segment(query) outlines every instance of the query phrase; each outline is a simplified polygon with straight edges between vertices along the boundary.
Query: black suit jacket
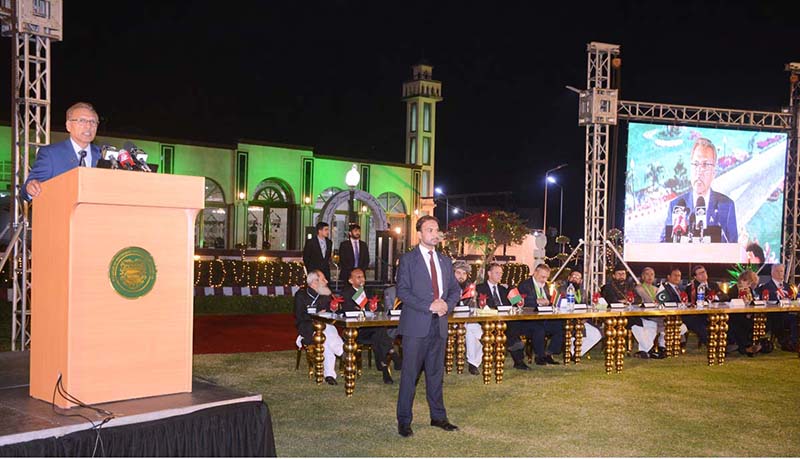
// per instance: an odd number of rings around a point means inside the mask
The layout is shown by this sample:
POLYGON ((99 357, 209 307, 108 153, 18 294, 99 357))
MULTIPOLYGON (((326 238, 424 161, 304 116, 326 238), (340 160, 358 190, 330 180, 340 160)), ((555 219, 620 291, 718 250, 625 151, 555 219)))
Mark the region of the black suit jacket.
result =
POLYGON ((311 239, 307 240, 303 252, 303 261, 308 272, 315 270, 320 270, 325 274, 326 279, 330 280, 330 265, 332 249, 332 241, 326 237, 326 251, 323 257, 318 237, 315 234, 311 239))
MULTIPOLYGON (((755 288, 755 295, 759 298, 764 300, 775 301, 779 300, 777 293, 778 289, 776 284, 772 278, 770 280, 760 285, 755 288), (763 290, 767 290, 769 294, 769 298, 762 298, 762 294, 763 290)), ((786 283, 782 283, 783 288, 785 292, 789 290, 786 283)))
POLYGON ((668 297, 667 303, 668 302, 674 302, 679 303, 680 301, 680 293, 667 282, 663 282, 665 283, 663 285, 667 293, 668 297))
POLYGON ((502 285, 498 284, 497 287, 498 293, 500 297, 500 304, 498 304, 496 300, 493 295, 488 283, 485 282, 480 284, 476 285, 476 291, 478 295, 483 294, 487 295, 487 300, 486 305, 494 309, 499 305, 511 305, 511 304, 507 297, 508 289, 502 285))
MULTIPOLYGON (((355 266, 355 258, 352 244, 349 238, 342 242, 339 247, 339 254, 340 280, 346 282, 349 278, 350 272, 355 266)), ((370 261, 368 247, 364 241, 359 241, 359 256, 358 267, 366 270, 370 261)))
MULTIPOLYGON (((718 284, 712 281, 708 281, 707 284, 706 297, 708 297, 709 292, 713 291, 720 301, 728 301, 729 297, 722 292, 718 284)), ((696 303, 696 292, 698 287, 700 283, 696 280, 694 280, 686 287, 686 292, 690 303, 696 303)))
POLYGON ((313 337, 314 331, 311 316, 307 313, 307 308, 313 304, 316 308, 318 312, 325 311, 329 311, 330 301, 330 297, 321 295, 315 300, 317 292, 310 288, 304 288, 297 291, 294 298, 295 302, 295 321, 296 327, 299 333, 303 338, 303 344, 308 345, 313 344, 313 337))

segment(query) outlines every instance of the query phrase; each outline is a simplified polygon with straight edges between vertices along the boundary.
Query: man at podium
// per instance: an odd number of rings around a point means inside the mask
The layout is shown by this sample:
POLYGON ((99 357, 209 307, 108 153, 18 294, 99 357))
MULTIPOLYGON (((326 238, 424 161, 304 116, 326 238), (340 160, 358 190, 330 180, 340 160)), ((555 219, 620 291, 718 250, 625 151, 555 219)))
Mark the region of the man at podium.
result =
POLYGON ((66 111, 66 128, 70 135, 69 140, 41 147, 37 153, 35 162, 21 191, 23 198, 29 201, 41 193, 41 183, 76 167, 95 167, 101 155, 100 147, 90 144, 95 138, 99 121, 98 115, 92 105, 84 102, 77 102, 66 111))

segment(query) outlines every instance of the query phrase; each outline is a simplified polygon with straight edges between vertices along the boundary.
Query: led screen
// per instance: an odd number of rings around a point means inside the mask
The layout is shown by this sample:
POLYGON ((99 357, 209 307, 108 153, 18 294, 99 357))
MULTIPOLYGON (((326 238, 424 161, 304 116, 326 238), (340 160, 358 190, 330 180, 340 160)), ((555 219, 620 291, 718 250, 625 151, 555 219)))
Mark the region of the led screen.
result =
POLYGON ((783 223, 784 187, 787 135, 782 133, 635 123, 630 123, 628 131, 628 150, 625 187, 625 257, 626 261, 729 263, 745 262, 774 263, 780 260, 783 223))

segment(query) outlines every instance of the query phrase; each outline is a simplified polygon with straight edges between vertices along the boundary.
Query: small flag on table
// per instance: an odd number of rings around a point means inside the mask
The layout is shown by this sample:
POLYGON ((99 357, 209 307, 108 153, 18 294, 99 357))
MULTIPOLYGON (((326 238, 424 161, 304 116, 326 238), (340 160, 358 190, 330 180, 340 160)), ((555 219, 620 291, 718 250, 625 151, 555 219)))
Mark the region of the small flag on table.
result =
POLYGON ((392 309, 398 309, 402 304, 402 300, 399 299, 399 297, 395 297, 394 303, 392 309))
POLYGON ((368 301, 368 298, 365 292, 363 287, 360 287, 355 293, 352 297, 352 300, 360 307, 358 308, 364 309, 368 301))
POLYGON ((511 303, 512 305, 516 305, 522 301, 523 301, 523 299, 518 289, 517 288, 513 288, 508 292, 507 297, 511 303))
POLYGON ((472 298, 475 296, 476 292, 476 287, 475 283, 470 283, 464 291, 464 292, 461 297, 461 299, 467 299, 472 298))

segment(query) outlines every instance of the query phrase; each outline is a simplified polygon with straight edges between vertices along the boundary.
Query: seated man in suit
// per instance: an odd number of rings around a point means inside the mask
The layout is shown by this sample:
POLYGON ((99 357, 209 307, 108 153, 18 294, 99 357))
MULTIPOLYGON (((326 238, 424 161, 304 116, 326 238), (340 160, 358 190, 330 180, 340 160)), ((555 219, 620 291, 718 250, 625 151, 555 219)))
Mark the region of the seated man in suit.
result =
MULTIPOLYGON (((681 303, 681 293, 683 289, 681 285, 682 274, 679 268, 675 267, 671 269, 666 281, 662 285, 663 290, 667 292, 667 302, 681 303)), ((682 345, 685 345, 686 340, 685 335, 688 330, 686 323, 682 323, 680 329, 682 345)), ((659 343, 664 343, 664 332, 662 331, 659 337, 659 343)))
MULTIPOLYGON (((399 355, 395 355, 393 347, 393 340, 389 335, 386 327, 367 327, 359 329, 357 343, 370 344, 372 347, 376 369, 382 372, 383 376, 383 380, 385 384, 392 384, 393 382, 389 368, 389 360, 394 359, 396 368, 401 368, 402 364, 399 355)), ((342 307, 342 312, 353 311, 357 311, 361 309, 353 298, 359 288, 364 287, 365 282, 364 271, 360 268, 352 268, 347 286, 342 291, 342 297, 345 299, 342 307)))
MULTIPOLYGON (((639 349, 633 356, 646 359, 651 357, 650 352, 654 345, 654 342, 658 332, 656 322, 644 321, 639 317, 628 317, 627 328, 629 328, 636 339, 638 343, 639 349)), ((634 289, 632 285, 627 282, 627 271, 624 265, 617 265, 612 274, 612 278, 608 280, 601 290, 602 297, 610 304, 613 303, 629 303, 628 296, 634 289)))
MULTIPOLYGON (((787 312, 767 313, 767 330, 779 338, 782 349, 792 352, 796 352, 798 344, 797 315, 787 312), (787 327, 791 331, 788 334, 784 332, 787 327)), ((789 297, 789 287, 783 282, 785 271, 783 264, 774 264, 771 269, 771 279, 757 288, 756 293, 761 296, 765 289, 769 294, 768 298, 761 299, 772 301, 778 301, 789 297)))
POLYGON ((79 102, 70 107, 66 113, 66 128, 70 135, 69 139, 62 142, 41 147, 38 152, 33 166, 25 183, 20 190, 23 198, 29 201, 41 193, 41 183, 77 167, 95 167, 101 155, 99 147, 90 143, 95 139, 99 120, 99 116, 91 104, 79 102))
MULTIPOLYGON (((466 336, 465 334, 468 369, 469 373, 476 376, 480 373, 478 369, 482 362, 482 346, 480 342, 482 331, 481 325, 477 323, 465 323, 466 336), (474 344, 477 339, 477 346, 474 344)), ((462 261, 456 261, 453 266, 456 280, 458 282, 462 297, 470 284, 469 275, 471 270, 466 262, 462 261)), ((477 300, 474 298, 461 298, 458 303, 459 306, 474 304, 477 300)))
MULTIPOLYGON (((476 291, 477 295, 486 295, 486 306, 495 309, 501 305, 512 305, 507 297, 508 293, 508 288, 500 284, 503 274, 503 267, 496 263, 490 263, 486 269, 486 282, 476 285, 476 291)), ((524 334, 533 340, 533 331, 527 322, 519 321, 512 321, 507 323, 507 333, 509 350, 514 362, 514 368, 522 370, 530 370, 524 362, 523 348, 519 337, 524 334)), ((480 324, 467 324, 476 326, 467 328, 466 342, 468 361, 470 365, 470 373, 477 374, 477 367, 481 364, 483 356, 482 344, 480 340, 482 336, 482 329, 480 324)))
POLYGON ((361 232, 360 224, 351 223, 349 226, 349 235, 348 239, 342 241, 339 247, 339 280, 343 283, 348 280, 350 276, 350 272, 353 268, 358 267, 365 273, 369 265, 370 261, 368 246, 365 242, 360 240, 361 232))
MULTIPOLYGON (((690 158, 692 189, 672 200, 669 206, 664 229, 672 224, 673 209, 679 204, 687 208, 685 212, 689 217, 689 230, 699 234, 700 222, 703 219, 702 228, 720 227, 721 243, 738 243, 738 232, 734 202, 727 196, 719 192, 712 190, 711 186, 716 174, 717 156, 717 149, 710 140, 703 138, 698 138, 693 145, 690 158)), ((662 229, 661 242, 666 242, 669 236, 662 229)))
MULTIPOLYGON (((559 364, 551 356, 561 353, 564 337, 564 320, 537 320, 533 321, 519 321, 529 324, 533 333, 532 344, 535 355, 535 361, 536 365, 559 364), (548 333, 552 338, 545 351, 545 338, 548 333)), ((524 302, 526 306, 532 306, 538 311, 538 306, 552 306, 548 295, 547 282, 551 272, 551 268, 545 264, 539 264, 534 270, 531 277, 522 282, 518 288, 521 295, 526 295, 524 302)))
MULTIPOLYGON (((716 288, 715 292, 719 292, 719 286, 715 283, 709 283, 707 273, 705 269, 702 265, 696 265, 692 272, 693 281, 685 288, 685 292, 688 299, 690 307, 696 307, 696 293, 698 286, 703 285, 706 289, 707 293, 709 290, 709 286, 713 284, 716 288)), ((707 331, 708 315, 683 315, 682 320, 689 330, 693 331, 698 337, 698 344, 701 345, 707 343, 707 331)))
MULTIPOLYGON (((316 312, 330 311, 329 307, 331 294, 327 279, 320 270, 312 270, 306 275, 307 286, 297 291, 294 298, 295 304, 295 323, 299 333, 297 344, 299 349, 302 345, 312 345, 314 330, 312 320, 309 314, 309 308, 314 308, 316 312)), ((343 351, 343 342, 334 326, 327 323, 323 332, 325 336, 324 349, 324 371, 325 381, 331 385, 337 385, 335 366, 336 356, 341 356, 343 351)))
MULTIPOLYGON (((560 287, 559 292, 562 299, 566 299, 566 292, 567 288, 571 283, 575 290, 575 300, 576 304, 586 304, 591 301, 582 287, 582 272, 575 270, 570 273, 566 282, 560 287)), ((582 341, 581 352, 581 356, 585 355, 588 351, 601 341, 603 335, 598 327, 592 324, 590 320, 583 320, 584 326, 585 336, 582 341)), ((572 338, 571 346, 574 353, 574 346, 575 338, 572 338)), ((576 333, 580 332, 576 329, 576 333)))
POLYGON ((330 265, 332 249, 332 243, 329 238, 330 228, 327 222, 318 222, 316 226, 316 236, 307 240, 303 252, 303 262, 308 272, 315 270, 321 270, 325 275, 326 279, 330 279, 330 265))
MULTIPOLYGON (((728 341, 737 345, 737 349, 739 353, 752 357, 761 351, 761 343, 753 343, 753 314, 730 314, 729 319, 729 326, 728 341)), ((730 289, 729 294, 730 298, 741 298, 746 306, 750 306, 754 297, 754 291, 758 282, 758 277, 752 270, 744 270, 739 275, 735 285, 730 289)))

